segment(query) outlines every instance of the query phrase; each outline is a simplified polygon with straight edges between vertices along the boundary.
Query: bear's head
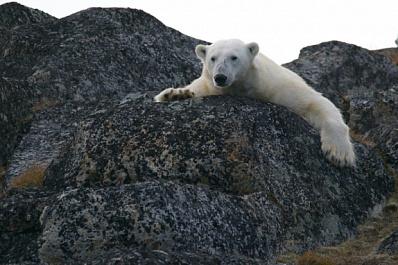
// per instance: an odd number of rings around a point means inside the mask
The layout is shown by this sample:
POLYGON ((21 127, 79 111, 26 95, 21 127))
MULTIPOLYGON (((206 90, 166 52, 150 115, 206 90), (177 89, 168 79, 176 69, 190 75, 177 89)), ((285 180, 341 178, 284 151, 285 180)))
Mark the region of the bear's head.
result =
POLYGON ((239 40, 231 39, 233 40, 224 40, 218 41, 209 46, 199 45, 197 46, 195 51, 197 56, 203 61, 204 67, 208 75, 212 80, 215 87, 228 87, 235 83, 236 83, 243 79, 253 63, 253 61, 259 51, 259 47, 257 43, 252 43, 246 44, 239 40))

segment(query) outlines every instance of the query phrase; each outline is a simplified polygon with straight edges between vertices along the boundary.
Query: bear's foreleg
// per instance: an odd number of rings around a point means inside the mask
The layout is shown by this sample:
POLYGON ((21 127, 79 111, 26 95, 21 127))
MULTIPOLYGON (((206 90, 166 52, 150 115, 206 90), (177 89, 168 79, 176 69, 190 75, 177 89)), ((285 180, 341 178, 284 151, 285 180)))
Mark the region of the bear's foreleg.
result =
POLYGON ((166 89, 156 96, 155 96, 154 100, 157 102, 168 101, 173 101, 185 99, 189 98, 200 97, 215 94, 210 91, 206 82, 206 78, 202 77, 200 77, 192 82, 191 84, 183 88, 170 88, 166 89))
POLYGON ((322 96, 318 96, 317 99, 308 105, 304 112, 301 112, 302 116, 315 128, 320 132, 321 140, 321 147, 322 151, 328 160, 329 160, 334 164, 341 167, 348 166, 355 166, 355 155, 352 143, 350 142, 349 130, 348 126, 345 124, 339 111, 332 102, 322 96))

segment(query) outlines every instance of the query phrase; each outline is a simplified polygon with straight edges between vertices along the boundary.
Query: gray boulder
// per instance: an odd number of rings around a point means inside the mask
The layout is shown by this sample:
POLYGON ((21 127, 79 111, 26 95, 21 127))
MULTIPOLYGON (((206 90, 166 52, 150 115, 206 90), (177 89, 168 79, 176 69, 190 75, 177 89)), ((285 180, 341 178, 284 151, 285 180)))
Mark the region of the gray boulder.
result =
POLYGON ((198 60, 192 50, 197 44, 205 42, 191 38, 165 26, 159 21, 142 11, 129 9, 106 9, 94 8, 74 14, 62 19, 57 19, 37 10, 31 9, 15 3, 0 5, 1 14, 0 23, 0 53, 2 57, 0 64, 0 90, 1 94, 0 115, 0 164, 7 162, 14 152, 24 134, 29 130, 30 121, 36 110, 51 105, 72 101, 86 102, 115 97, 121 98, 130 92, 137 91, 158 90, 170 86, 184 86, 200 73, 201 68, 198 60))
POLYGON ((75 253, 73 258, 84 260, 97 252, 85 253, 78 242, 87 242, 87 248, 112 249, 119 244, 140 246, 147 250, 157 249, 168 252, 181 251, 193 253, 197 251, 226 256, 230 254, 268 261, 283 250, 301 251, 320 245, 334 244, 353 234, 357 225, 365 218, 367 211, 381 202, 393 187, 392 179, 386 172, 379 157, 363 145, 356 144, 359 163, 356 169, 340 169, 329 164, 321 153, 319 136, 302 118, 282 107, 246 99, 226 97, 211 97, 157 105, 150 99, 136 99, 95 114, 79 124, 68 147, 52 163, 46 173, 44 187, 61 192, 72 188, 71 195, 61 195, 62 199, 49 209, 44 220, 43 245, 40 250, 41 258, 50 262, 54 259, 65 261, 69 253, 75 253), (128 221, 114 228, 110 224, 119 213, 116 209, 122 210, 121 218, 128 221), (117 232, 130 231, 127 239, 117 232), (58 237, 60 226, 68 232, 58 237), (109 216, 103 211, 112 204, 109 216), (286 246, 286 241, 294 241, 294 245, 286 246), (63 250, 54 257, 54 249, 63 250), (80 231, 78 238, 74 236, 76 229, 80 231), (125 193, 120 189, 134 189, 125 193), (118 195, 111 195, 111 191, 117 191, 118 195), (100 234, 105 230, 111 234, 100 234))

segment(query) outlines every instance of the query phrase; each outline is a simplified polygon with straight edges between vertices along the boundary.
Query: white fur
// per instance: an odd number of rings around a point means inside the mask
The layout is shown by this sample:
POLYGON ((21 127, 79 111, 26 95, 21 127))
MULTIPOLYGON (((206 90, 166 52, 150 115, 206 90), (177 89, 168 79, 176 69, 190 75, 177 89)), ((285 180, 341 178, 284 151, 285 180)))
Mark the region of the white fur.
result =
POLYGON ((222 40, 208 46, 200 45, 196 46, 196 54, 203 62, 202 76, 184 88, 168 88, 155 97, 155 101, 175 100, 190 97, 198 97, 210 95, 232 95, 253 98, 285 106, 304 117, 312 126, 320 132, 323 152, 330 161, 340 166, 355 166, 355 156, 352 144, 349 137, 349 128, 344 122, 338 109, 327 99, 307 85, 298 75, 284 67, 278 65, 264 55, 260 53, 258 43, 245 44, 239 40, 222 40), (221 85, 216 81, 218 76, 222 76, 225 82, 221 85))

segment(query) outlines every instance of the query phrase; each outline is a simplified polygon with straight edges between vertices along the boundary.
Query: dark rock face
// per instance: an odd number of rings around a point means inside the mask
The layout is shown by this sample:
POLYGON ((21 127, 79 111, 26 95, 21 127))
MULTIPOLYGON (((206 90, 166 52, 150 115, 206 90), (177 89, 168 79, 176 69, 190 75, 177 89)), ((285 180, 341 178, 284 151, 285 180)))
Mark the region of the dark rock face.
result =
POLYGON ((8 164, 4 184, 5 188, 36 159, 48 165, 42 189, 12 189, 0 198, 0 263, 76 263, 99 264, 129 263, 152 264, 265 264, 284 251, 302 252, 320 245, 334 244, 354 234, 357 227, 373 209, 379 209, 394 187, 393 178, 386 170, 385 164, 396 167, 397 95, 398 68, 385 58, 355 46, 338 42, 325 43, 303 49, 299 59, 285 66, 301 74, 310 84, 340 107, 352 129, 374 141, 375 148, 354 141, 359 163, 356 168, 336 168, 321 155, 319 135, 302 118, 283 107, 243 98, 225 97, 208 97, 161 104, 152 102, 153 93, 169 86, 183 86, 200 75, 201 66, 194 53, 194 47, 200 42, 172 30, 142 11, 127 9, 90 9, 59 20, 41 12, 12 3, 0 7, 11 11, 1 18, 0 52, 5 59, 1 61, 0 152, 2 161, 8 164))
POLYGON ((304 48, 300 51, 299 59, 284 66, 300 74, 312 87, 321 92, 335 104, 339 105, 344 102, 344 96, 371 94, 376 91, 388 91, 398 84, 398 68, 385 57, 357 46, 336 41, 332 41, 304 48))
POLYGON ((30 98, 30 93, 21 86, 12 81, 8 80, 4 78, 0 78, 0 92, 1 96, 0 113, 0 164, 6 163, 9 157, 11 157, 22 137, 28 132, 32 117, 31 104, 19 95, 26 95, 30 98))
POLYGON ((67 143, 72 132, 76 129, 78 122, 87 116, 101 109, 109 107, 109 102, 105 102, 99 103, 88 102, 84 104, 71 102, 56 105, 46 109, 35 112, 34 117, 29 120, 30 126, 28 134, 23 137, 18 146, 9 160, 6 177, 3 184, 5 188, 19 175, 39 162, 44 166, 48 166, 67 143))
POLYGON ((383 240, 379 247, 377 251, 378 254, 387 254, 394 255, 398 254, 398 230, 397 230, 391 234, 386 238, 383 240))
POLYGON ((176 86, 184 86, 200 74, 201 67, 192 50, 200 41, 188 37, 166 26, 143 11, 128 9, 90 9, 59 20, 39 11, 27 8, 15 3, 0 6, 4 25, 0 25, 0 53, 2 57, 0 64, 0 87, 2 94, 0 125, 1 135, 0 150, 7 150, 0 154, 0 163, 6 162, 14 151, 19 142, 14 135, 25 127, 19 122, 33 112, 31 108, 41 103, 62 102, 69 100, 82 101, 93 101, 116 96, 121 98, 129 92, 136 91, 159 90, 165 87, 176 86))
MULTIPOLYGON (((57 204, 57 209, 44 231, 48 231, 41 253, 43 259, 63 245, 69 245, 65 252, 76 253, 77 258, 88 258, 81 253, 70 239, 77 226, 87 231, 79 240, 96 244, 90 237, 93 228, 87 229, 87 221, 94 227, 106 222, 98 217, 82 217, 78 210, 70 217, 69 200, 79 208, 82 204, 94 214, 103 215, 104 211, 97 212, 94 207, 103 208, 102 204, 116 205, 119 210, 126 204, 135 206, 122 216, 127 220, 145 205, 154 215, 149 215, 144 211, 139 213, 142 223, 129 220, 127 231, 144 230, 152 236, 140 234, 124 239, 123 244, 140 246, 150 249, 193 252, 214 249, 216 255, 243 254, 251 258, 268 260, 285 247, 283 241, 295 240, 295 250, 310 248, 320 244, 332 244, 351 234, 364 217, 362 209, 374 208, 373 202, 383 200, 383 194, 388 193, 393 184, 376 155, 363 146, 357 145, 359 160, 358 168, 341 170, 327 163, 320 151, 318 134, 304 121, 293 113, 281 107, 245 99, 211 97, 159 105, 154 108, 152 100, 139 99, 119 105, 94 115, 79 124, 67 149, 55 160, 46 173, 45 186, 60 191, 73 187, 87 196, 96 187, 128 185, 138 189, 127 193, 128 197, 109 195, 115 202, 86 199, 82 203, 75 194, 57 204), (54 237, 60 226, 72 231, 69 236, 54 237), (170 185, 172 190, 162 190, 170 185)), ((101 235, 101 242, 112 235, 101 235)))
POLYGON ((49 22, 53 22, 57 19, 39 10, 29 8, 21 5, 15 2, 11 2, 0 6, 0 12, 3 14, 0 19, 0 29, 6 31, 16 27, 27 25, 31 25, 49 22))
POLYGON ((16 80, 14 75, 7 75, 6 72, 13 72, 16 66, 22 64, 14 57, 12 63, 6 63, 7 54, 11 53, 10 43, 14 43, 16 50, 27 44, 27 37, 23 40, 16 41, 20 37, 12 33, 20 28, 29 27, 34 27, 41 23, 48 23, 57 20, 51 16, 40 11, 24 7, 16 3, 10 3, 0 6, 0 13, 2 14, 0 20, 0 54, 1 58, 0 65, 0 93, 1 97, 0 112, 0 164, 5 163, 12 155, 22 136, 28 132, 30 123, 29 119, 32 114, 30 109, 32 106, 28 99, 32 99, 33 94, 31 90, 24 84, 23 80, 16 80))
POLYGON ((206 187, 187 185, 165 181, 151 181, 130 185, 101 189, 77 189, 63 193, 62 198, 44 212, 43 217, 44 226, 41 240, 43 244, 39 250, 40 258, 47 263, 62 262, 73 260, 78 261, 86 260, 110 249, 127 248, 133 247, 141 251, 161 250, 170 253, 176 252, 203 253, 221 255, 243 255, 247 257, 267 259, 271 257, 281 242, 274 237, 280 236, 280 226, 274 226, 277 222, 277 207, 268 201, 255 196, 248 198, 229 196, 224 193, 210 190, 206 187), (87 205, 82 213, 82 205, 87 205), (267 207, 256 207, 260 204, 267 207), (255 231, 263 231, 257 235, 255 231))
POLYGON ((51 193, 41 190, 34 189, 30 190, 12 190, 8 195, 1 198, 0 203, 0 243, 0 262, 4 264, 11 263, 19 263, 26 262, 39 263, 40 261, 38 254, 39 244, 38 239, 42 232, 40 221, 40 217, 45 207, 52 203, 53 197, 51 193))

